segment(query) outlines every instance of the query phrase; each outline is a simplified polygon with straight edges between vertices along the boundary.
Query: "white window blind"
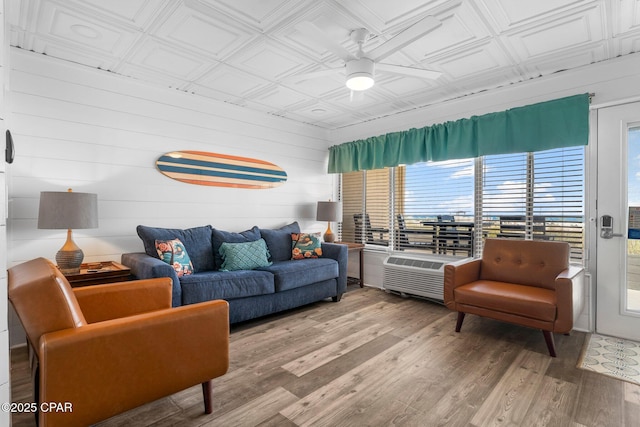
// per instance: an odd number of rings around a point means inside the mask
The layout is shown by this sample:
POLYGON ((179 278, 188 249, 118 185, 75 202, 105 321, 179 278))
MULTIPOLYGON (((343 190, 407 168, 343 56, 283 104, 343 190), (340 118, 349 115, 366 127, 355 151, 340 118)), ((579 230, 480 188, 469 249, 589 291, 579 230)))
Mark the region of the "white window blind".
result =
POLYGON ((376 170, 353 172, 342 174, 341 187, 341 199, 343 206, 343 220, 339 228, 342 241, 349 242, 364 243, 373 247, 387 247, 390 243, 390 227, 391 205, 390 187, 392 180, 390 168, 376 170))
POLYGON ((584 147, 570 147, 539 152, 488 156, 476 159, 421 163, 399 167, 342 174, 341 197, 343 204, 343 222, 340 226, 342 241, 364 242, 371 248, 384 248, 391 247, 395 250, 440 253, 464 257, 481 254, 483 238, 491 237, 568 241, 571 245, 572 261, 582 261, 584 242, 584 147))
POLYGON ((571 246, 571 259, 577 261, 582 261, 584 248, 584 147, 580 146, 533 153, 534 177, 533 212, 534 218, 539 217, 544 219, 544 223, 537 226, 541 228, 537 232, 534 222, 534 238, 539 235, 549 240, 567 241, 571 246))
MULTIPOLYGON (((470 241, 439 238, 440 227, 433 224, 440 221, 463 222, 474 222, 474 165, 471 159, 438 162, 424 162, 396 168, 394 231, 396 230, 394 246, 396 250, 422 251, 470 255, 470 241), (464 246, 464 251, 455 249, 464 246)), ((446 226, 448 232, 453 231, 456 226, 446 226)))
POLYGON ((481 203, 482 221, 483 237, 517 238, 566 241, 571 244, 571 258, 575 261, 582 261, 584 234, 584 147, 569 147, 539 152, 489 156, 482 158, 482 191, 477 196, 477 201, 481 203))
POLYGON ((362 230, 364 235, 362 240, 365 244, 380 247, 387 247, 390 243, 390 229, 391 205, 392 207, 391 197, 392 169, 388 168, 365 171, 365 180, 366 184, 365 193, 365 208, 362 214, 362 230))
POLYGON ((527 213, 527 165, 528 157, 527 153, 518 153, 503 155, 487 156, 481 159, 483 175, 481 191, 478 195, 482 216, 482 229, 484 237, 508 237, 525 238, 524 220, 527 213))
POLYGON ((342 202, 343 216, 343 220, 339 225, 339 234, 341 240, 347 242, 356 242, 356 234, 354 220, 354 214, 362 213, 364 204, 364 198, 365 194, 364 187, 364 171, 345 173, 341 174, 340 189, 340 198, 342 202))

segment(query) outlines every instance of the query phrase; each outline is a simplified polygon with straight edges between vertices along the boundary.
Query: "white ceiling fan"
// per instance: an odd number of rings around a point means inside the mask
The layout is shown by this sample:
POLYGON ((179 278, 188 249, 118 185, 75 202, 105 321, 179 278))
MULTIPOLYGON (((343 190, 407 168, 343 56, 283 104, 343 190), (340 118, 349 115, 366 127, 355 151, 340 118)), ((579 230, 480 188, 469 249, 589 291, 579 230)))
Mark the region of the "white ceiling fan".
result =
MULTIPOLYGON (((375 72, 380 71, 393 74, 429 79, 435 79, 441 76, 440 72, 426 69, 388 64, 378 62, 389 56, 442 25, 440 21, 432 16, 427 16, 404 30, 392 38, 368 52, 363 51, 363 46, 370 32, 363 28, 353 30, 350 35, 351 39, 359 46, 356 54, 352 54, 341 45, 332 39, 312 22, 305 21, 295 26, 298 30, 309 38, 332 52, 343 60, 346 79, 346 86, 353 91, 361 91, 371 88, 375 82, 375 72)), ((335 74, 341 68, 323 70, 289 77, 285 80, 298 82, 335 74)))

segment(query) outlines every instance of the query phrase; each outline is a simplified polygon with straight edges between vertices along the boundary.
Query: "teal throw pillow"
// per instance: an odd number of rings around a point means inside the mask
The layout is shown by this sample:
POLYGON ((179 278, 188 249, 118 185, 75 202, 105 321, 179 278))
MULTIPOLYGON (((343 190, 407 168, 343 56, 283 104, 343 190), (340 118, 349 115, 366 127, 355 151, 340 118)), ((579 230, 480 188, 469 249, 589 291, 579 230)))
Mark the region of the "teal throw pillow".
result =
POLYGON ((259 239, 255 241, 238 243, 232 243, 224 242, 220 245, 219 252, 223 260, 220 271, 251 270, 260 267, 265 267, 272 264, 268 259, 270 255, 264 239, 259 239))
POLYGON ((194 270, 192 263, 184 245, 178 238, 170 240, 155 240, 155 248, 160 259, 173 267, 176 272, 178 277, 193 274, 194 270))
POLYGON ((215 267, 216 271, 220 269, 223 261, 219 250, 222 243, 226 242, 231 243, 239 243, 255 241, 261 238, 259 227, 255 226, 250 229, 239 233, 220 230, 214 228, 212 231, 211 238, 215 267))
POLYGON ((291 233, 292 243, 292 259, 294 260, 310 258, 318 258, 322 256, 320 233, 291 233))

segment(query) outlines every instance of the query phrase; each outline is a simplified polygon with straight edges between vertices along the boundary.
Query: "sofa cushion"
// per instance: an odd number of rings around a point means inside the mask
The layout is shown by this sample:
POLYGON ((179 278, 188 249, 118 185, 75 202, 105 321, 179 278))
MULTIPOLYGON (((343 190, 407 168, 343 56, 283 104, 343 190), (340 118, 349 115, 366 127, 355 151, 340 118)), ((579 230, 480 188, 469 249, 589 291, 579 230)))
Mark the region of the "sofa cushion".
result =
POLYGON ((259 267, 265 267, 272 264, 268 261, 269 255, 264 239, 260 239, 251 242, 233 243, 223 242, 220 247, 219 251, 223 261, 220 270, 223 271, 251 270, 259 267))
POLYGON ((155 247, 155 240, 170 240, 178 238, 184 245, 190 256, 195 272, 214 270, 213 251, 211 243, 211 237, 212 229, 210 225, 185 229, 173 229, 143 226, 139 225, 136 230, 143 242, 146 254, 154 258, 158 258, 158 254, 155 247))
POLYGON ((174 268, 178 277, 182 277, 184 275, 189 275, 193 273, 193 266, 187 251, 182 242, 178 239, 174 239, 172 240, 156 240, 155 243, 157 253, 160 259, 174 268))
POLYGON ((250 229, 238 233, 225 231, 213 228, 211 236, 211 240, 214 256, 214 269, 218 270, 222 266, 223 260, 219 251, 220 247, 223 242, 232 243, 238 243, 255 241, 261 238, 259 227, 255 226, 250 229))
POLYGON ((189 304, 218 299, 230 299, 255 296, 274 293, 274 279, 272 274, 266 271, 254 270, 242 270, 233 272, 211 271, 198 273, 180 278, 180 282, 182 290, 182 304, 189 304))
POLYGON ((299 260, 307 258, 317 258, 322 256, 321 240, 319 231, 318 233, 291 233, 292 245, 292 254, 291 259, 295 260, 299 260))
POLYGON ((275 289, 278 292, 300 287, 330 279, 337 278, 339 274, 338 264, 335 260, 327 258, 317 258, 313 259, 306 259, 301 261, 295 260, 290 260, 275 262, 270 266, 258 269, 268 271, 274 275, 275 289))
POLYGON ((261 229, 259 230, 262 237, 266 242, 268 248, 271 255, 271 261, 276 262, 281 261, 290 260, 292 255, 292 246, 291 233, 300 233, 300 228, 298 222, 294 222, 277 229, 261 229))
POLYGON ((520 316, 552 322, 556 321, 556 296, 554 291, 539 287, 484 280, 480 280, 457 287, 454 291, 455 299, 457 303, 520 316))

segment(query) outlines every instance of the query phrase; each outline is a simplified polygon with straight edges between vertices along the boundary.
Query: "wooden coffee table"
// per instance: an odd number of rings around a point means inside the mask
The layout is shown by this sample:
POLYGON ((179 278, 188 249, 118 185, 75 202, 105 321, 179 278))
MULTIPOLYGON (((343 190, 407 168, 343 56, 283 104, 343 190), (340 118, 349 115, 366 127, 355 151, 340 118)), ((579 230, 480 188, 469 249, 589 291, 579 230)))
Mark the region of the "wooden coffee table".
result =
POLYGON ((104 261, 92 263, 82 263, 80 273, 64 275, 72 287, 79 287, 118 282, 132 280, 130 268, 113 261, 104 261))

